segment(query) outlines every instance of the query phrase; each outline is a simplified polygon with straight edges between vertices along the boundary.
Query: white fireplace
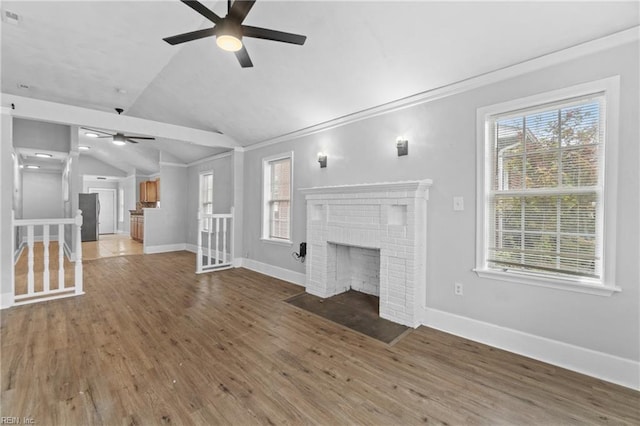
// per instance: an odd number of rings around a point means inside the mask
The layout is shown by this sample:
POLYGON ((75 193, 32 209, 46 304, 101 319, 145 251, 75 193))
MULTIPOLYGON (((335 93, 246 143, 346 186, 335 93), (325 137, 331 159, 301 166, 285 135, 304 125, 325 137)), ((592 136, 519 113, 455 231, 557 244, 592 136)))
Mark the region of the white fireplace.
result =
POLYGON ((394 182, 308 188, 301 189, 307 200, 307 239, 306 292, 325 298, 352 289, 376 295, 380 298, 379 313, 380 317, 415 328, 420 324, 420 313, 424 307, 426 288, 426 229, 428 192, 432 180, 394 182))

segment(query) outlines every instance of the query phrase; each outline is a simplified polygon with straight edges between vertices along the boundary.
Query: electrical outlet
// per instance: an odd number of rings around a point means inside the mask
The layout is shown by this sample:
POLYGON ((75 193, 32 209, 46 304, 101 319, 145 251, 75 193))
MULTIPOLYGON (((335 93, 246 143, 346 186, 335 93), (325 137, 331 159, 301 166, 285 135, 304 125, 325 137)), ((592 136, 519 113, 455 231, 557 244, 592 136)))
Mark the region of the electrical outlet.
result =
POLYGON ((461 283, 454 283, 454 294, 458 296, 463 296, 463 284, 461 283))

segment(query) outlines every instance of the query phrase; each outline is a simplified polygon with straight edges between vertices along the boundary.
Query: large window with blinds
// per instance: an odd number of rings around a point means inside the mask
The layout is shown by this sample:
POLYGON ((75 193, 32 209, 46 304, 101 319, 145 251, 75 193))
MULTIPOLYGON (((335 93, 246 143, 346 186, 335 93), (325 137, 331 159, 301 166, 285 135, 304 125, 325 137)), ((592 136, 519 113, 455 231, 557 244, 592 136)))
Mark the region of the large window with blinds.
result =
POLYGON ((566 281, 595 286, 604 284, 605 230, 605 155, 607 151, 606 114, 607 105, 605 92, 601 91, 484 115, 483 192, 483 233, 479 269, 549 280, 566 281))
POLYGON ((263 197, 264 201, 263 212, 263 238, 268 240, 284 242, 290 242, 291 226, 291 199, 292 177, 292 153, 284 155, 268 158, 263 161, 264 183, 264 188, 263 197))

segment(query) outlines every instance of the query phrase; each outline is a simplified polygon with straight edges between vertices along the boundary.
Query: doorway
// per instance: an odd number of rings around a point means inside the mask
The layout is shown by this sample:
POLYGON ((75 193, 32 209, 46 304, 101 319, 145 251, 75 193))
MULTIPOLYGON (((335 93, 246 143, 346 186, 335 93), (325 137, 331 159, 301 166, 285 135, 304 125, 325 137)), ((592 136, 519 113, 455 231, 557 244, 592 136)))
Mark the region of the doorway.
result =
POLYGON ((99 222, 98 231, 100 235, 107 234, 116 234, 116 189, 110 188, 89 188, 89 193, 97 193, 99 201, 99 211, 98 220, 99 222))

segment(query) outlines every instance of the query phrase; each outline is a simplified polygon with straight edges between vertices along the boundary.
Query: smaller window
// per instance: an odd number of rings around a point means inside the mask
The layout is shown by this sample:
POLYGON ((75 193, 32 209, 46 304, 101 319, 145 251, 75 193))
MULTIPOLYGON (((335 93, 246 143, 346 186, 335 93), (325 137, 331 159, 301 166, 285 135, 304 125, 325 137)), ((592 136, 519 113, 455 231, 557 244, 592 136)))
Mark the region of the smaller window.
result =
MULTIPOLYGON (((213 172, 207 172, 200 175, 200 195, 199 208, 201 213, 206 214, 213 214, 213 172)), ((203 228, 206 230, 208 229, 208 220, 205 220, 203 228)))
POLYGON ((292 153, 282 156, 278 156, 263 160, 264 180, 263 233, 263 238, 276 241, 290 242, 291 234, 291 222, 290 218, 291 208, 292 166, 292 153))

